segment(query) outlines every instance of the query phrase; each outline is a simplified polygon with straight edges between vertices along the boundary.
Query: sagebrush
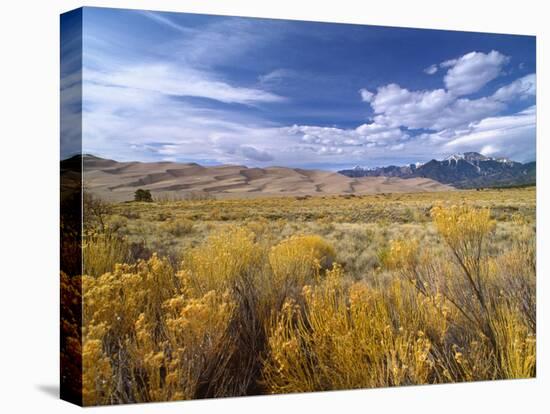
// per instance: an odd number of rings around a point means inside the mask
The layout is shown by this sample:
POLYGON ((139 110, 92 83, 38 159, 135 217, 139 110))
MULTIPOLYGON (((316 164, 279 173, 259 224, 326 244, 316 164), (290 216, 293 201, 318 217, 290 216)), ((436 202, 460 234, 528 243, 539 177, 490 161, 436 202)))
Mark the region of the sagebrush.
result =
POLYGON ((283 199, 263 200, 245 200, 232 210, 230 201, 191 198, 185 201, 112 205, 84 241, 85 274, 77 280, 82 283, 82 314, 83 396, 85 405, 92 405, 342 389, 530 377, 536 376, 535 232, 532 208, 535 194, 525 189, 494 192, 495 198, 464 191, 442 205, 430 195, 408 195, 347 199, 333 215, 326 207, 334 200, 289 200, 276 217, 271 217, 272 206, 286 203, 283 199), (363 213, 366 204, 379 213, 378 220, 364 220, 373 212, 363 213))

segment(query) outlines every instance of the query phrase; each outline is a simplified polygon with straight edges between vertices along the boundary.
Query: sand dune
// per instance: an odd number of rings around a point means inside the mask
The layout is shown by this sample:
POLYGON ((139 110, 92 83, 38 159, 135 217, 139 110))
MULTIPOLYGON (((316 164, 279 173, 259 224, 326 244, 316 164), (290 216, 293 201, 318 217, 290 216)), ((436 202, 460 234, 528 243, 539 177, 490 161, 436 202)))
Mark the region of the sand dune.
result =
POLYGON ((351 178, 331 171, 297 169, 282 167, 252 168, 236 165, 229 165, 206 167, 193 163, 155 162, 151 163, 131 162, 120 162, 89 156, 84 156, 84 183, 88 190, 107 200, 114 201, 122 201, 131 200, 135 191, 139 188, 150 190, 154 196, 177 199, 185 197, 189 192, 211 194, 219 198, 228 197, 251 197, 297 195, 371 194, 376 193, 406 192, 445 191, 454 188, 429 179, 421 178, 403 179, 390 177, 371 177, 351 178))

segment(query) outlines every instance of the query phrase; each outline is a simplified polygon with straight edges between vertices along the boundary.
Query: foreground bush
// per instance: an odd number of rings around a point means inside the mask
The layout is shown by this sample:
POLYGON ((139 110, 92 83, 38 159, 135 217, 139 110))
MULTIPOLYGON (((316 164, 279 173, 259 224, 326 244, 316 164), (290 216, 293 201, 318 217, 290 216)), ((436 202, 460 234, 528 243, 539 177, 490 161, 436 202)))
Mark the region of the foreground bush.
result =
POLYGON ((248 280, 261 271, 263 264, 261 246, 254 241, 254 233, 239 227, 230 227, 213 234, 200 246, 190 250, 183 258, 183 274, 190 288, 197 292, 204 293, 211 290, 232 288, 243 279, 248 280))
POLYGON ((113 273, 107 273, 97 278, 86 276, 83 280, 84 302, 83 397, 86 405, 106 404, 120 402, 140 402, 195 398, 201 376, 209 368, 214 356, 223 346, 222 342, 232 311, 232 302, 226 295, 214 291, 195 297, 189 295, 181 289, 179 281, 168 262, 153 256, 150 260, 133 266, 119 265, 113 273))
POLYGON ((445 334, 446 324, 437 306, 427 302, 420 302, 410 291, 404 292, 399 282, 391 286, 386 293, 370 288, 363 283, 357 283, 346 289, 342 269, 337 266, 327 273, 327 278, 316 287, 306 286, 304 290, 305 308, 303 312, 292 302, 287 302, 282 313, 273 328, 269 341, 270 358, 266 359, 264 374, 270 392, 275 393, 316 391, 426 383, 436 381, 434 356, 431 352, 432 343, 423 330, 429 327, 438 339, 445 334))
MULTIPOLYGON (((319 236, 311 235, 297 235, 289 238, 272 247, 269 253, 269 262, 271 267, 274 286, 275 290, 280 293, 281 300, 283 300, 294 291, 317 278, 322 270, 327 269, 331 267, 335 257, 335 252, 332 246, 319 236)), ((283 304, 279 301, 278 306, 283 304)))

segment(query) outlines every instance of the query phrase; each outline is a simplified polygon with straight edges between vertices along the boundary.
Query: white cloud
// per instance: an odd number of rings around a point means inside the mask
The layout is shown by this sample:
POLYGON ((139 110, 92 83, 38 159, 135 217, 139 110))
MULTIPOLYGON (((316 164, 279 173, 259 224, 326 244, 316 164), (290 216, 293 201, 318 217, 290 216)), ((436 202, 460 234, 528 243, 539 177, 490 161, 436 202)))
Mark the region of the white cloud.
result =
POLYGON ((478 91, 489 82, 499 76, 502 72, 502 68, 509 60, 509 58, 494 50, 486 54, 481 52, 471 52, 457 59, 444 62, 440 66, 449 68, 444 78, 444 80, 447 90, 458 96, 463 95, 467 95, 478 91))
POLYGON ((294 77, 299 77, 300 75, 294 71, 289 69, 279 68, 258 77, 259 83, 266 85, 272 85, 281 83, 285 78, 294 77))
POLYGON ((493 156, 497 154, 502 150, 493 144, 488 144, 484 146, 483 147, 479 152, 483 155, 488 156, 493 156))
POLYGON ((491 155, 505 156, 520 161, 530 161, 535 158, 536 144, 536 107, 533 106, 525 110, 511 115, 486 118, 469 126, 468 129, 459 133, 452 139, 443 145, 443 149, 462 152, 467 151, 479 151, 480 149, 491 155))
POLYGON ((455 98, 444 90, 440 89, 428 91, 410 91, 394 83, 378 88, 377 93, 372 100, 371 105, 374 110, 375 114, 382 115, 374 119, 381 123, 391 125, 395 127, 400 126, 405 126, 409 128, 430 128, 443 109, 447 107, 455 98))
POLYGON ((458 59, 451 59, 443 62, 439 65, 442 68, 448 68, 453 66, 457 63, 458 59))
POLYGON ((254 147, 250 146, 241 146, 240 149, 241 153, 248 159, 254 161, 266 162, 274 160, 273 156, 266 151, 260 150, 254 147))
MULTIPOLYGON (((122 160, 170 160, 240 164, 252 166, 283 165, 306 166, 328 163, 343 167, 353 164, 383 165, 390 163, 424 161, 427 153, 433 157, 456 151, 471 150, 500 155, 515 151, 527 160, 534 155, 534 115, 522 113, 507 117, 496 117, 512 100, 535 94, 534 75, 529 75, 501 88, 493 95, 470 100, 444 88, 429 90, 409 90, 396 84, 381 86, 375 91, 364 89, 359 90, 362 101, 369 103, 374 111, 373 119, 355 128, 343 128, 312 125, 280 126, 267 121, 252 111, 235 111, 219 104, 216 109, 207 109, 175 97, 183 96, 207 98, 226 103, 237 103, 251 106, 272 102, 284 102, 285 98, 262 89, 295 74, 285 69, 278 69, 257 78, 259 82, 255 86, 232 85, 206 68, 192 65, 160 64, 141 66, 120 65, 107 62, 92 70, 86 68, 85 73, 83 126, 85 151, 122 160), (432 132, 415 135, 414 129, 427 129, 432 132)), ((451 71, 464 63, 463 57, 444 63, 451 71)), ((209 42, 203 39, 202 47, 209 42)))
POLYGON ((530 74, 516 80, 500 88, 491 95, 473 99, 464 96, 478 91, 486 84, 500 75, 503 67, 510 59, 497 51, 487 53, 475 52, 431 66, 424 71, 433 74, 440 68, 447 69, 444 79, 445 89, 422 90, 412 91, 395 84, 388 84, 380 87, 368 100, 374 112, 374 122, 357 127, 357 132, 371 137, 368 141, 405 154, 411 154, 417 146, 429 148, 433 157, 446 155, 450 152, 465 151, 481 151, 489 155, 506 156, 524 161, 533 159, 535 155, 535 115, 534 106, 527 110, 506 116, 497 116, 507 108, 509 103, 533 98, 536 93, 536 74, 530 74), (418 130, 425 129, 432 132, 408 136, 408 130, 418 130), (408 138, 400 142, 399 135, 406 134, 408 138), (385 134, 391 139, 384 143, 385 134))
POLYGON ((316 150, 319 155, 332 155, 343 154, 344 151, 343 148, 333 146, 329 147, 327 147, 323 146, 316 150))
POLYGON ((472 52, 455 59, 443 62, 439 66, 449 69, 443 79, 448 89, 439 89, 411 91, 396 84, 389 84, 379 87, 374 95, 369 92, 363 100, 369 102, 374 112, 375 124, 395 128, 401 127, 411 129, 428 129, 435 132, 455 128, 460 128, 488 117, 496 115, 506 108, 506 104, 512 100, 532 97, 536 94, 535 74, 530 74, 498 89, 493 95, 473 99, 460 96, 477 90, 500 74, 503 65, 510 59, 495 50, 486 54, 479 52, 472 52))
MULTIPOLYGON (((186 35, 174 41, 164 45, 159 45, 160 50, 171 58, 181 60, 184 64, 202 68, 206 67, 210 68, 217 65, 237 65, 242 57, 255 53, 262 48, 269 48, 272 42, 285 37, 286 33, 284 29, 285 22, 273 20, 268 22, 271 30, 257 30, 257 24, 253 19, 239 18, 235 17, 221 20, 217 19, 211 23, 197 27, 185 27, 186 35)), ((262 54, 257 57, 261 58, 262 54)))
POLYGON ((429 128, 435 130, 440 130, 448 128, 456 128, 471 122, 474 122, 497 113, 504 109, 504 105, 489 98, 482 98, 472 100, 464 98, 456 100, 450 105, 442 110, 440 114, 436 116, 435 120, 429 128))
POLYGON ((284 101, 283 97, 274 94, 260 89, 234 86, 217 79, 206 73, 188 68, 180 69, 168 64, 158 64, 143 66, 127 67, 104 72, 85 70, 85 81, 104 86, 111 86, 135 90, 145 90, 166 95, 198 97, 207 98, 226 103, 237 103, 249 105, 265 102, 277 102, 284 101))
POLYGON ((500 88, 493 94, 493 98, 500 101, 509 101, 515 99, 525 99, 529 97, 535 96, 536 92, 536 74, 529 74, 512 82, 510 84, 500 88))
POLYGON ((287 165, 302 166, 325 162, 340 162, 344 167, 349 162, 359 162, 365 159, 367 149, 371 158, 388 155, 384 149, 407 136, 399 130, 372 125, 354 129, 345 129, 330 127, 306 126, 275 127, 253 117, 248 117, 220 109, 201 109, 181 101, 176 101, 167 95, 146 89, 125 88, 86 83, 85 88, 85 105, 83 117, 84 129, 84 151, 121 160, 160 160, 210 162, 229 164, 241 164, 250 166, 287 165))
POLYGON ((363 124, 356 128, 355 131, 368 142, 376 143, 380 144, 394 141, 409 139, 409 135, 401 130, 399 127, 392 127, 374 122, 369 124, 363 124))
POLYGON ((189 29, 186 28, 176 23, 172 20, 161 13, 156 12, 148 11, 137 10, 137 12, 150 19, 160 24, 180 32, 185 33, 189 33, 189 29))
POLYGON ((304 126, 295 125, 291 127, 281 128, 280 130, 284 133, 301 137, 301 141, 305 143, 326 146, 335 146, 344 147, 363 146, 367 144, 374 144, 380 146, 386 146, 395 142, 408 139, 409 135, 400 129, 374 123, 368 124, 364 124, 354 129, 345 129, 332 127, 304 126))
POLYGON ((373 93, 368 90, 364 88, 363 88, 359 90, 359 92, 361 96, 362 101, 367 102, 371 102, 374 96, 374 93, 373 93))
POLYGON ((405 144, 404 143, 400 143, 400 144, 391 145, 390 150, 397 151, 403 150, 405 148, 405 144))
POLYGON ((438 70, 438 66, 435 64, 433 64, 428 67, 424 69, 424 72, 429 75, 431 75, 435 74, 438 70))
POLYGON ((443 89, 419 91, 410 91, 395 84, 391 84, 379 88, 377 93, 372 100, 371 105, 376 115, 374 119, 379 124, 395 127, 401 126, 412 129, 423 129, 439 130, 457 126, 481 119, 487 116, 495 114, 503 108, 503 104, 497 101, 486 98, 472 100, 464 98, 458 99, 452 94, 443 89))

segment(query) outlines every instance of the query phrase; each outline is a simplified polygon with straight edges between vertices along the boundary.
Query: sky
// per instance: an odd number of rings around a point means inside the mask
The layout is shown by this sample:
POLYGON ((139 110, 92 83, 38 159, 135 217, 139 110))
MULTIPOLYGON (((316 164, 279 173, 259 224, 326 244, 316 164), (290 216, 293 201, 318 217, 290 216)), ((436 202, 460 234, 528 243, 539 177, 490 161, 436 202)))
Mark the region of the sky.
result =
MULTIPOLYGON (((283 166, 335 170, 358 165, 368 167, 406 164, 441 159, 458 152, 475 151, 494 157, 507 157, 524 162, 536 159, 535 37, 526 36, 232 17, 115 9, 85 8, 82 14, 82 151, 121 161, 161 161, 196 162, 204 165, 233 164, 252 166, 283 166)), ((62 102, 75 99, 76 75, 62 60, 62 102)))

